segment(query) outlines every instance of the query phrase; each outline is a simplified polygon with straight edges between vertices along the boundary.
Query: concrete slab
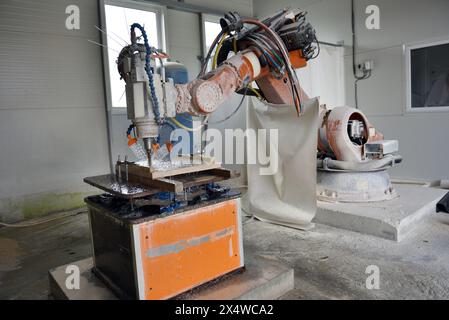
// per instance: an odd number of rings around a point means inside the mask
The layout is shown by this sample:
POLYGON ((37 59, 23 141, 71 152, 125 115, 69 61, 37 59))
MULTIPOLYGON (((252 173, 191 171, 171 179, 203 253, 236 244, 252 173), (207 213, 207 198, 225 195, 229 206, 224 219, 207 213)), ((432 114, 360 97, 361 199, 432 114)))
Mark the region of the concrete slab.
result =
POLYGON ((400 197, 389 201, 373 203, 330 203, 318 201, 317 213, 314 222, 348 230, 354 231, 400 242, 409 233, 420 224, 421 221, 428 215, 436 212, 436 205, 448 191, 440 189, 424 187, 403 185, 393 185, 400 197))
MULTIPOLYGON (((270 259, 257 256, 246 257, 246 269, 242 272, 227 276, 220 280, 207 284, 182 295, 176 298, 186 300, 268 300, 277 299, 290 291, 294 288, 294 274, 293 269, 286 266, 275 260, 270 259)), ((49 271, 50 292, 55 299, 62 300, 116 300, 117 298, 92 272, 93 262, 91 257, 71 264, 58 267, 49 271), (67 289, 66 282, 67 277, 66 270, 69 265, 77 265, 80 271, 80 286, 79 290, 71 290, 67 289)))
POLYGON ((59 300, 117 300, 117 297, 92 273, 93 261, 91 257, 49 270, 49 281, 50 293, 54 299, 59 300), (66 280, 74 272, 67 268, 74 265, 78 267, 80 272, 80 276, 79 289, 67 289, 66 280))

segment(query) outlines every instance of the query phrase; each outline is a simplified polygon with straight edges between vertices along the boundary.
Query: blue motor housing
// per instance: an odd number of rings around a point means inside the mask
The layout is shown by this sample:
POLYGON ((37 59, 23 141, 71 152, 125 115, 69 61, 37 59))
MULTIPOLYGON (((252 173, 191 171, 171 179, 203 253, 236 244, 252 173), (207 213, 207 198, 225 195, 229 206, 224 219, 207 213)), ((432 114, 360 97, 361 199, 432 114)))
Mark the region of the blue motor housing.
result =
POLYGON ((188 83, 189 79, 188 78, 188 71, 186 67, 180 63, 176 62, 168 62, 164 64, 165 68, 165 72, 166 78, 170 78, 173 79, 174 83, 177 84, 184 84, 188 83))

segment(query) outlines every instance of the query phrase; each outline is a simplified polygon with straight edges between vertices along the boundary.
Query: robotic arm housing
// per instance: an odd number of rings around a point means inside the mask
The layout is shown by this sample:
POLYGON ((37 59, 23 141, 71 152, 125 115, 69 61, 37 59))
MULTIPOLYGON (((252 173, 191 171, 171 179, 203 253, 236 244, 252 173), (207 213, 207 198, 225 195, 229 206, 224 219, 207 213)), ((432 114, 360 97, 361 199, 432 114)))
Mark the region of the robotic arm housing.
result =
POLYGON ((202 116, 210 114, 218 108, 234 93, 255 94, 271 103, 295 105, 299 116, 301 112, 301 100, 308 98, 301 89, 294 70, 306 66, 308 60, 315 58, 319 52, 314 28, 305 19, 305 12, 284 10, 263 20, 241 18, 237 13, 228 13, 221 21, 222 30, 215 40, 203 64, 198 78, 185 85, 174 85, 171 79, 166 79, 163 66, 163 59, 167 57, 164 53, 148 45, 148 40, 144 28, 137 24, 131 26, 131 45, 122 49, 117 61, 119 73, 126 83, 127 110, 128 116, 137 130, 137 137, 143 139, 150 160, 151 150, 159 135, 159 128, 167 118, 171 118, 181 113, 189 113, 195 116, 202 116), (136 27, 140 29, 145 44, 138 43, 135 31, 136 27), (212 70, 206 74, 207 66, 214 52, 212 70), (161 61, 160 73, 155 72, 157 59, 161 61), (257 82, 258 89, 252 88, 251 82, 257 82))

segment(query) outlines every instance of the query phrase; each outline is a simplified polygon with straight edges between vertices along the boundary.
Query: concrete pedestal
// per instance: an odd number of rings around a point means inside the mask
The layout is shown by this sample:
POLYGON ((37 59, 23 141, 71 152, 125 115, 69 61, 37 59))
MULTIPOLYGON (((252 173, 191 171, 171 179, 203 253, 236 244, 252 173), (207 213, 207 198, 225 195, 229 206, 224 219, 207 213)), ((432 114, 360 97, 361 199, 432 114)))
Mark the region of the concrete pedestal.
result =
MULTIPOLYGON (((246 269, 241 272, 227 276, 220 280, 206 284, 176 298, 187 300, 268 300, 277 299, 294 288, 294 273, 292 269, 282 264, 275 260, 271 260, 255 256, 256 257, 246 257, 246 269)), ((67 289, 66 280, 69 275, 65 273, 69 265, 58 267, 49 271, 50 290, 52 295, 55 299, 66 300, 116 300, 117 298, 92 272, 93 262, 91 258, 72 263, 78 267, 80 271, 80 288, 72 290, 67 289)))
POLYGON ((395 190, 399 194, 398 198, 392 200, 386 201, 367 203, 331 203, 319 201, 316 216, 314 222, 340 228, 358 232, 396 241, 400 241, 410 232, 417 227, 424 218, 429 215, 436 212, 436 205, 449 190, 415 186, 394 185, 395 190))

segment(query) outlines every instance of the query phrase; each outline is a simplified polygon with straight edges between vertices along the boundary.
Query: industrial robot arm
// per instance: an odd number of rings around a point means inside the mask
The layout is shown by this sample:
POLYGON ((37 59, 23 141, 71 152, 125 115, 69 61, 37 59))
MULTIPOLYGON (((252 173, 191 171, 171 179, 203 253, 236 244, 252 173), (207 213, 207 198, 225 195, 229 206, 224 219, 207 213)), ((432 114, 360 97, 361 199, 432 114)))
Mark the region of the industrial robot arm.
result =
POLYGON ((305 13, 299 11, 284 10, 263 20, 241 18, 237 13, 230 13, 220 20, 222 30, 213 43, 205 60, 198 78, 184 85, 174 85, 171 79, 166 79, 163 64, 164 53, 149 46, 147 36, 143 27, 136 23, 131 26, 131 45, 122 49, 117 61, 119 73, 126 83, 126 91, 128 116, 137 130, 137 137, 144 139, 146 152, 151 160, 152 143, 159 137, 159 128, 167 118, 171 118, 181 113, 188 113, 195 116, 208 115, 216 110, 236 92, 254 94, 270 103, 295 105, 298 115, 302 112, 302 101, 306 96, 300 87, 294 70, 306 66, 308 60, 315 58, 319 53, 319 45, 313 28, 305 19, 305 13), (140 29, 144 44, 139 43, 134 29, 140 29), (212 71, 205 73, 214 52, 212 71), (160 72, 155 72, 158 58, 161 62, 160 72), (251 86, 252 82, 257 82, 258 90, 251 86))

